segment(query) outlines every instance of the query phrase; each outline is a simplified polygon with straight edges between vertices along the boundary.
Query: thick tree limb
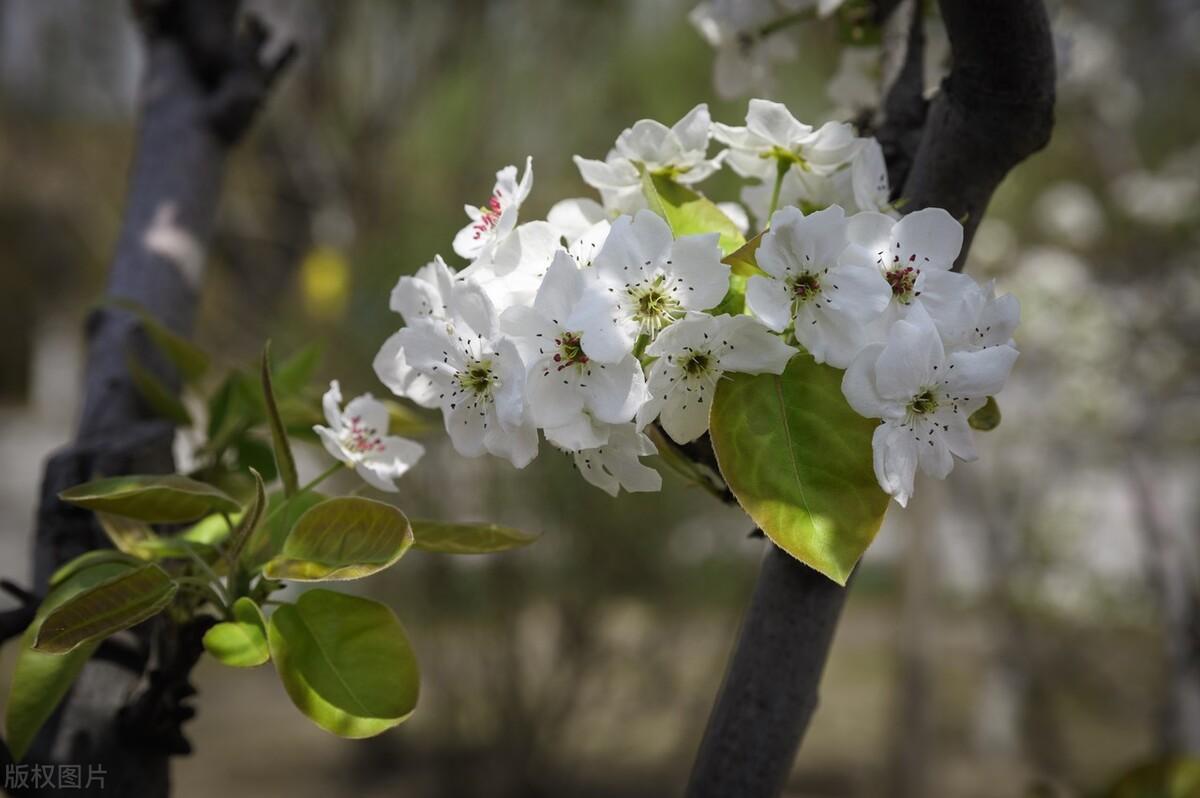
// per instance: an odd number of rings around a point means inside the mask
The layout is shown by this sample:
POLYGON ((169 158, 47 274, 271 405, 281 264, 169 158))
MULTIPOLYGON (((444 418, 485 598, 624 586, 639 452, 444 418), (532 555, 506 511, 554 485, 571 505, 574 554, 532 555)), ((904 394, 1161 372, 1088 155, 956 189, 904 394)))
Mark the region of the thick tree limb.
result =
MULTIPOLYGON (((1042 0, 983 2, 979 0, 940 0, 940 6, 951 44, 954 65, 939 94, 932 102, 902 194, 908 201, 905 212, 936 205, 965 220, 966 236, 958 267, 964 261, 974 232, 995 188, 1011 168, 1046 144, 1052 127, 1055 77, 1051 30, 1042 0)), ((845 591, 771 545, 767 554, 729 666, 702 741, 686 795, 690 798, 772 798, 780 794, 817 701, 819 681, 845 598, 845 591)))
MULTIPOLYGON (((208 241, 212 235, 226 154, 247 128, 293 50, 268 64, 262 59, 266 29, 255 20, 238 20, 239 0, 136 0, 133 5, 144 33, 147 57, 140 98, 140 118, 124 218, 108 281, 107 296, 133 301, 174 331, 187 335, 193 324, 208 241)), ((95 657, 84 670, 68 698, 37 739, 26 761, 48 763, 95 763, 107 770, 106 794, 135 797, 168 795, 168 755, 188 750, 179 727, 192 711, 180 703, 192 692, 187 677, 201 651, 198 628, 180 628, 161 617, 130 634, 136 657, 95 657)), ((132 355, 176 388, 179 378, 147 342, 132 314, 108 305, 94 312, 87 322, 88 350, 83 409, 74 441, 51 457, 45 470, 34 545, 34 584, 43 593, 52 570, 84 551, 107 545, 91 513, 63 504, 56 496, 61 490, 100 475, 173 471, 171 424, 158 419, 140 397, 126 366, 132 355)))

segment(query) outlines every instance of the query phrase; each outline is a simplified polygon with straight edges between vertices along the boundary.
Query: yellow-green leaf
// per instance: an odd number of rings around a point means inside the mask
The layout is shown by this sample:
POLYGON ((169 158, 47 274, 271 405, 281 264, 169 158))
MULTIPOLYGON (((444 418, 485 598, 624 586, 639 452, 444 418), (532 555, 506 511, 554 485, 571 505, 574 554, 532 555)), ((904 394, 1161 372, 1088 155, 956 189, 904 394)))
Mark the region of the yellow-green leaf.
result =
POLYGON ((757 265, 756 254, 764 233, 760 232, 736 250, 723 257, 723 262, 730 266, 732 274, 746 278, 757 275, 765 275, 764 271, 757 265))
POLYGON ((419 675, 417 662, 404 630, 392 610, 376 602, 317 588, 303 594, 294 605, 286 604, 278 608, 270 618, 268 628, 270 652, 287 693, 297 707, 321 728, 344 738, 363 738, 376 735, 407 720, 415 708, 419 692, 419 675))
POLYGON ((34 642, 45 617, 69 599, 113 577, 131 570, 131 565, 118 562, 108 562, 77 571, 52 590, 42 604, 35 619, 23 634, 10 688, 5 721, 6 743, 15 760, 20 761, 25 755, 39 730, 56 708, 99 643, 86 643, 65 654, 49 654, 34 650, 34 642))
POLYGON ((132 570, 125 571, 70 598, 46 616, 36 636, 34 650, 52 654, 66 654, 84 643, 97 642, 117 632, 135 625, 159 613, 169 605, 177 590, 177 585, 158 565, 148 564, 132 570))
POLYGON ((290 532, 279 555, 266 564, 263 572, 270 579, 305 581, 345 580, 363 578, 389 567, 402 557, 413 543, 413 532, 405 515, 393 506, 361 497, 340 497, 317 504, 302 515, 290 532))
POLYGON ((51 588, 55 588, 73 577, 81 571, 101 565, 115 563, 123 564, 129 567, 135 567, 141 564, 139 559, 124 552, 106 548, 88 551, 65 564, 56 570, 50 578, 48 583, 51 588))
POLYGON ((720 470, 740 504, 767 536, 784 550, 840 584, 845 584, 851 571, 880 528, 889 498, 878 486, 874 475, 871 440, 877 421, 861 417, 848 406, 840 390, 843 371, 815 363, 809 354, 795 355, 782 375, 733 375, 718 384, 711 412, 711 435, 720 470))
POLYGON ((179 523, 193 520, 212 512, 237 512, 240 508, 236 501, 216 487, 179 475, 131 475, 99 479, 63 491, 58 495, 61 500, 89 509, 153 523, 179 523))
POLYGON ((1002 417, 999 406, 995 398, 988 396, 985 404, 969 416, 968 423, 974 429, 982 431, 990 431, 999 426, 1002 417))
POLYGON ((650 209, 664 217, 676 238, 684 236, 711 233, 720 234, 719 245, 723 256, 733 253, 745 244, 744 236, 734 223, 712 202, 697 192, 678 183, 666 175, 643 172, 642 184, 650 209))
POLYGON ((484 554, 504 551, 529 545, 537 540, 539 536, 527 534, 515 529, 487 523, 455 523, 421 520, 413 520, 412 525, 416 548, 424 551, 453 554, 484 554))
POLYGON ((246 668, 257 667, 270 659, 265 620, 258 605, 248 597, 240 597, 232 607, 234 620, 219 623, 210 628, 203 637, 203 644, 206 650, 222 663, 231 667, 246 668))

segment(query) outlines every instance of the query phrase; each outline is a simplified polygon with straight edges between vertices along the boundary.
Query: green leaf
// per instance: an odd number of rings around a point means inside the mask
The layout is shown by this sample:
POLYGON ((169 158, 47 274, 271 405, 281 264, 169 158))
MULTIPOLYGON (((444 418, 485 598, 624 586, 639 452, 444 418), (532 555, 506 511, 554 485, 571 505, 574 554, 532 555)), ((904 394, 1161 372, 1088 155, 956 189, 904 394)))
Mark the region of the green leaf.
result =
POLYGON ((33 647, 44 618, 51 612, 73 597, 107 580, 130 570, 129 564, 109 562, 77 571, 52 590, 42 604, 34 621, 23 634, 10 687, 6 715, 5 732, 6 742, 14 760, 22 760, 38 731, 54 711, 99 643, 86 643, 63 655, 36 652, 33 647))
POLYGON ((255 481, 256 489, 254 501, 241 518, 230 539, 228 550, 229 561, 235 563, 239 561, 242 553, 256 531, 261 520, 267 504, 264 485, 262 479, 258 473, 252 470, 251 472, 255 481))
POLYGON ((52 654, 66 654, 82 644, 99 641, 115 633, 133 626, 159 613, 169 605, 177 590, 177 586, 167 573, 156 565, 149 564, 123 572, 74 596, 47 615, 36 636, 35 650, 52 654))
POLYGON ((1125 773, 1103 793, 1104 798, 1194 798, 1200 794, 1200 758, 1179 756, 1161 758, 1138 765, 1125 773))
MULTIPOLYGON (((194 555, 211 564, 220 558, 214 541, 195 539, 182 534, 169 537, 160 537, 147 525, 137 520, 97 512, 97 517, 102 527, 118 551, 142 561, 156 561, 172 559, 191 559, 194 555)), ((226 523, 220 516, 209 516, 217 519, 223 527, 226 523)))
POLYGON ((275 460, 282 484, 285 496, 290 497, 296 494, 299 486, 296 465, 288 440, 286 430, 277 405, 272 384, 272 377, 270 365, 270 341, 264 347, 261 365, 261 385, 272 438, 275 460))
POLYGON ((218 488, 180 475, 129 475, 99 479, 65 490, 59 494, 60 500, 96 511, 119 515, 152 523, 179 523, 193 520, 212 512, 234 512, 240 509, 238 503, 218 488))
POLYGON ((971 414, 968 419, 969 425, 976 430, 985 431, 990 431, 999 426, 1002 418, 999 406, 995 398, 988 396, 985 405, 971 414))
POLYGON ((105 564, 120 563, 132 567, 140 565, 141 561, 135 557, 118 550, 105 548, 89 551, 73 559, 56 570, 51 576, 48 584, 52 589, 69 580, 83 570, 105 564))
POLYGON ((145 523, 134 519, 102 512, 96 512, 96 517, 101 527, 116 549, 134 557, 143 558, 143 545, 150 541, 157 540, 159 536, 145 523))
POLYGON ((731 273, 746 278, 753 276, 766 274, 757 264, 757 250, 762 240, 764 233, 760 232, 736 250, 726 255, 722 261, 731 267, 731 273))
POLYGON ((318 492, 310 490, 299 493, 287 500, 278 492, 269 497, 266 517, 261 523, 246 548, 242 558, 245 565, 251 570, 256 570, 280 553, 288 536, 302 515, 315 506, 327 500, 327 496, 318 492))
POLYGON ((716 232, 720 234, 719 244, 723 256, 733 253, 746 243, 739 229, 714 203, 696 192, 674 181, 670 176, 643 171, 642 184, 650 209, 662 216, 667 222, 676 238, 684 236, 716 232))
POLYGON ((735 374, 718 384, 711 411, 711 435, 720 470, 743 509, 777 546, 844 586, 854 566, 879 529, 890 498, 878 487, 873 468, 872 437, 877 421, 859 416, 846 402, 841 392, 842 370, 815 363, 807 353, 794 356, 782 376, 735 374))
POLYGON ((401 558, 413 543, 413 531, 405 515, 393 506, 361 497, 342 497, 328 500, 311 508, 300 517, 284 543, 281 553, 265 566, 263 573, 270 579, 302 581, 350 580, 366 577, 389 567, 401 558))
POLYGON ((316 588, 302 595, 295 605, 281 605, 270 618, 268 632, 271 655, 287 692, 298 709, 322 728, 344 738, 362 738, 374 736, 405 721, 416 707, 419 690, 419 675, 417 662, 402 626, 389 608, 374 601, 316 588))
POLYGON ((162 353, 179 371, 184 380, 190 383, 198 381, 204 376, 210 365, 210 358, 205 352, 186 339, 170 330, 137 303, 126 299, 115 299, 111 303, 136 315, 143 329, 149 338, 162 353))
POLYGON ((312 378, 319 364, 323 354, 323 346, 318 342, 309 345, 295 352, 274 367, 272 381, 280 396, 287 396, 301 392, 312 378))
POLYGON ((236 468, 242 470, 252 469, 259 472, 265 482, 270 482, 279 476, 272 445, 253 435, 245 434, 235 440, 236 468))
POLYGON ((192 420, 190 414, 177 395, 152 372, 141 365, 134 356, 130 355, 125 362, 135 387, 142 398, 159 417, 171 421, 180 426, 192 426, 192 420))
POLYGON ((233 604, 234 620, 216 624, 205 633, 202 641, 205 649, 219 661, 228 666, 240 668, 256 667, 270 660, 270 652, 267 641, 266 623, 257 604, 249 598, 241 597, 233 604))
POLYGON ((424 551, 453 554, 484 554, 504 551, 529 545, 537 540, 538 536, 525 533, 515 529, 486 523, 453 523, 423 520, 413 520, 414 547, 424 551))
MULTIPOLYGON (((203 518, 176 536, 179 539, 211 546, 217 546, 228 538, 231 533, 230 527, 226 520, 226 516, 219 514, 213 514, 203 518)), ((241 520, 243 513, 228 514, 229 521, 235 524, 241 520)))

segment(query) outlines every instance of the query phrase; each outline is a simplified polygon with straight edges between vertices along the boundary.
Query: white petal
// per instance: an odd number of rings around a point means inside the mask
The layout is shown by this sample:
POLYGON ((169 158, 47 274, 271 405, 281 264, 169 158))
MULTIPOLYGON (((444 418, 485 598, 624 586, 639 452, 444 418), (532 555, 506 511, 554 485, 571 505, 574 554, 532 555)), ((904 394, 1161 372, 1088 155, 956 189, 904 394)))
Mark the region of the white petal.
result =
POLYGON ((711 120, 708 107, 704 102, 697 105, 692 109, 672 127, 671 131, 685 150, 698 150, 702 153, 707 148, 711 129, 711 120))
POLYGON ((760 99, 751 99, 746 119, 748 130, 771 144, 788 150, 797 142, 811 133, 812 127, 799 122, 783 104, 760 99))
POLYGON ((599 203, 587 198, 573 198, 560 201, 551 207, 547 215, 547 222, 552 225, 566 241, 575 241, 587 230, 596 223, 607 219, 607 214, 599 203))
POLYGON ((579 381, 572 368, 558 371, 550 360, 544 368, 536 368, 528 374, 526 385, 526 399, 528 403, 532 422, 538 426, 546 428, 566 425, 582 414, 585 403, 585 396, 579 387, 579 381))
POLYGON ((845 372, 842 383, 842 393, 852 408, 860 415, 870 418, 885 418, 895 406, 879 395, 875 385, 875 372, 878 360, 884 348, 883 344, 873 344, 863 349, 854 359, 845 372))
POLYGON ((340 431, 342 426, 342 414, 341 410, 342 396, 338 380, 332 380, 329 388, 324 394, 322 400, 323 411, 327 422, 334 431, 340 431))
POLYGON ((620 308, 614 297, 617 289, 605 282, 593 281, 586 285, 583 296, 566 324, 568 329, 580 331, 583 351, 592 359, 604 363, 617 363, 633 350, 638 327, 620 308))
POLYGON ((347 464, 353 463, 354 459, 352 455, 343 447, 337 433, 326 427, 320 425, 316 425, 312 428, 317 434, 327 452, 337 460, 347 464))
POLYGON ((933 426, 931 421, 920 426, 925 427, 920 438, 916 442, 916 447, 918 454, 919 466, 924 473, 936 479, 945 479, 952 470, 954 462, 944 436, 940 427, 933 426))
POLYGON ((343 414, 343 419, 348 419, 352 422, 357 419, 360 425, 373 430, 378 435, 383 435, 387 433, 389 422, 389 414, 386 406, 367 393, 355 398, 348 403, 343 414))
POLYGON ((721 262, 718 233, 690 236, 685 236, 675 241, 670 253, 670 264, 664 264, 664 270, 675 276, 675 280, 668 279, 668 285, 679 288, 677 298, 683 307, 690 310, 704 310, 718 305, 727 293, 729 286, 729 267, 721 262))
POLYGON ((608 365, 600 363, 589 364, 586 374, 580 381, 587 386, 584 390, 588 409, 601 421, 612 424, 629 422, 648 397, 645 378, 640 364, 637 359, 630 355, 616 364, 608 365))
POLYGON ((969 399, 991 396, 999 393, 1007 379, 1018 356, 1017 350, 1007 345, 991 347, 974 352, 956 352, 949 356, 949 367, 945 376, 945 390, 950 395, 969 399))
POLYGON ((944 367, 944 350, 939 334, 931 322, 914 316, 909 320, 897 321, 889 330, 887 343, 879 358, 876 370, 876 387, 880 395, 886 399, 906 403, 941 377, 938 372, 944 367))
POLYGON ((384 343, 373 362, 375 372, 383 384, 396 395, 406 397, 424 407, 432 408, 440 406, 439 388, 430 378, 407 363, 403 343, 407 339, 411 340, 411 335, 402 335, 398 332, 389 337, 384 343))
POLYGON ((602 423, 598 424, 586 414, 580 413, 574 416, 564 425, 552 427, 545 427, 543 431, 547 440, 556 446, 568 451, 578 451, 597 448, 607 444, 609 435, 609 425, 602 423))
POLYGON ((635 167, 627 160, 620 158, 608 162, 582 158, 575 155, 574 160, 584 181, 595 188, 600 189, 617 189, 640 184, 640 177, 635 167))
POLYGON ((677 383, 675 388, 667 396, 660 414, 660 421, 667 434, 677 443, 684 444, 696 439, 707 431, 714 385, 690 390, 684 385, 677 383))
POLYGON ((564 323, 582 296, 584 285, 584 278, 573 258, 564 250, 559 250, 546 272, 534 301, 534 306, 544 317, 564 323))
POLYGON ((496 456, 506 459, 515 467, 519 469, 526 467, 537 456, 538 446, 537 428, 530 424, 526 424, 518 427, 507 428, 502 425, 489 426, 486 432, 485 441, 487 451, 496 456))
POLYGON ((524 423, 525 411, 526 367, 515 345, 511 340, 503 338, 494 344, 493 368, 500 381, 500 386, 494 398, 497 415, 501 425, 515 427, 524 423))
POLYGON ((912 494, 915 474, 918 463, 917 445, 909 430, 891 422, 885 422, 875 429, 872 442, 874 467, 877 480, 881 488, 895 499, 901 506, 905 506, 912 494))
POLYGON ((373 452, 363 459, 356 468, 356 472, 368 483, 381 490, 392 492, 398 490, 393 482, 413 467, 423 456, 425 450, 421 444, 401 437, 389 436, 383 439, 384 449, 379 452, 373 452))
POLYGON ((720 357, 719 363, 722 371, 755 374, 765 373, 781 374, 798 350, 786 344, 777 336, 768 331, 758 320, 745 316, 720 316, 715 319, 719 324, 717 336, 728 347, 720 357))
POLYGON ((792 322, 791 309, 791 294, 782 280, 770 278, 755 274, 748 279, 746 289, 746 304, 752 313, 772 330, 782 332, 792 322))
POLYGON ((917 268, 949 270, 960 252, 963 240, 963 232, 961 224, 942 208, 925 208, 902 217, 892 229, 891 263, 904 266, 911 265, 917 268))

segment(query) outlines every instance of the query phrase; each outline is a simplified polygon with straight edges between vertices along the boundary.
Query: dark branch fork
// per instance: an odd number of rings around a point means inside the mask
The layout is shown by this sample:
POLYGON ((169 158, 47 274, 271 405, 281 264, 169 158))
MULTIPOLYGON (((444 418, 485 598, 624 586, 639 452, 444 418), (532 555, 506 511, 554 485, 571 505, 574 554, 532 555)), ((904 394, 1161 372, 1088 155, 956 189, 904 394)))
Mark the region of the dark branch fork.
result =
MULTIPOLYGON (((952 70, 927 108, 922 96, 920 2, 916 2, 907 52, 882 108, 884 116, 879 132, 905 212, 932 206, 947 208, 965 227, 964 246, 955 268, 962 268, 974 233, 996 187, 1011 169, 1047 144, 1052 129, 1055 88, 1054 52, 1049 21, 1042 0, 983 2, 976 0, 940 0, 939 5, 952 48, 952 70)), ((782 793, 799 745, 818 702, 818 687, 847 591, 769 544, 757 584, 700 747, 686 793, 689 798, 772 798, 782 793)))
MULTIPOLYGON (((124 217, 108 280, 107 296, 135 302, 175 332, 188 335, 193 326, 207 246, 212 235, 226 157, 248 127, 295 50, 287 46, 277 58, 265 59, 266 27, 255 18, 240 16, 240 0, 133 0, 133 10, 142 30, 147 58, 139 99, 139 121, 124 217)), ((86 667, 66 700, 38 737, 25 760, 36 763, 94 763, 106 769, 106 793, 136 798, 169 794, 168 756, 189 750, 180 727, 193 711, 181 702, 194 692, 187 679, 200 653, 203 624, 181 628, 160 617, 104 647, 86 667)), ((83 408, 74 440, 50 458, 45 469, 34 544, 34 592, 44 595, 49 577, 58 566, 88 550, 108 545, 91 514, 58 501, 60 490, 101 475, 173 472, 173 425, 158 419, 140 398, 127 369, 127 358, 134 355, 176 390, 180 379, 143 336, 133 314, 110 305, 93 311, 86 324, 88 347, 83 408)))

